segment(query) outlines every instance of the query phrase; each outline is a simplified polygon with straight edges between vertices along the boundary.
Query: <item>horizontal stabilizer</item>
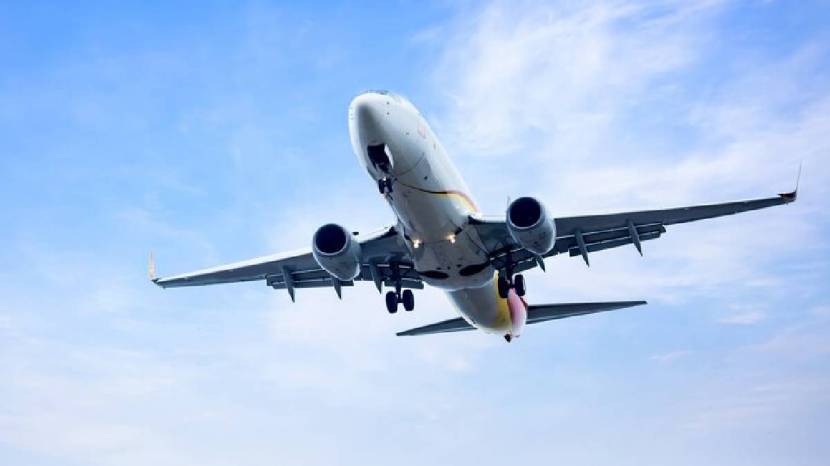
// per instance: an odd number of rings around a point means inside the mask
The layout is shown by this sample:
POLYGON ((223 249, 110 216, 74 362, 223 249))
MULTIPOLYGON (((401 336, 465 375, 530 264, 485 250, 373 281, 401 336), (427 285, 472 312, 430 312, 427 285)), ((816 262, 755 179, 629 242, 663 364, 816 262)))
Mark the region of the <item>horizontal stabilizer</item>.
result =
POLYGON ((647 304, 647 301, 619 301, 617 302, 574 303, 550 304, 530 305, 528 309, 528 314, 527 323, 532 324, 552 320, 589 314, 626 308, 647 304))
POLYGON ((462 318, 455 318, 435 323, 396 333, 397 336, 411 336, 428 334, 456 332, 459 331, 474 330, 474 327, 462 318))
MULTIPOLYGON (((646 301, 619 301, 615 302, 571 303, 531 305, 528 309, 527 323, 532 324, 552 320, 632 307, 646 304, 646 301)), ((455 318, 397 333, 398 336, 410 336, 439 333, 445 333, 470 330, 475 328, 462 318, 455 318)))

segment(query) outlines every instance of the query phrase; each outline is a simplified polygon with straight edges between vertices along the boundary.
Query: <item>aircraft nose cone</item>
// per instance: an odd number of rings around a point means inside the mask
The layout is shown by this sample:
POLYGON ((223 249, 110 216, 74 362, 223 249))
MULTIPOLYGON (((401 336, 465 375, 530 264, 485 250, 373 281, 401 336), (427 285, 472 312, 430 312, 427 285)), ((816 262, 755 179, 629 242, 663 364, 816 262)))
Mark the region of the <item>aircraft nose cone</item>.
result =
POLYGON ((352 101, 350 105, 350 126, 355 140, 360 142, 362 146, 382 143, 382 122, 385 102, 382 95, 375 93, 369 92, 357 96, 352 101))

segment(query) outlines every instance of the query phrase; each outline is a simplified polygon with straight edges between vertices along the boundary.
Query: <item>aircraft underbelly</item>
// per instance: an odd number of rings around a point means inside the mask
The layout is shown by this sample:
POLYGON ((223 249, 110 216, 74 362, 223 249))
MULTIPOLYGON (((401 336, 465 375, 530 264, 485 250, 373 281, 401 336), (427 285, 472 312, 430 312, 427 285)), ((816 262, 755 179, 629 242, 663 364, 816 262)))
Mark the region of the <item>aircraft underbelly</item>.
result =
POLYGON ((454 290, 469 287, 480 287, 493 277, 493 269, 488 266, 489 260, 475 229, 469 225, 469 215, 475 211, 475 204, 463 193, 466 189, 452 167, 443 166, 441 154, 428 154, 413 164, 411 169, 396 178, 392 192, 385 195, 399 220, 400 231, 404 234, 409 244, 419 244, 411 250, 416 268, 428 284, 444 289, 454 290))
POLYGON ((472 325, 487 332, 510 333, 512 326, 512 322, 507 300, 499 297, 495 284, 495 280, 491 278, 488 282, 481 286, 473 288, 467 288, 446 292, 463 318, 472 325))

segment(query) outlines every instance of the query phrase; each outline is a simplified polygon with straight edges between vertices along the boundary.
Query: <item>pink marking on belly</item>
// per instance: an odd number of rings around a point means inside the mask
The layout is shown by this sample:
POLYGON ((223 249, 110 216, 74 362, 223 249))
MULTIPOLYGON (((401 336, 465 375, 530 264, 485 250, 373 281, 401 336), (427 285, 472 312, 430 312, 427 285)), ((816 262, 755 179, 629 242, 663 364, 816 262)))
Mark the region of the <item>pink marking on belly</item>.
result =
POLYGON ((511 320, 511 335, 514 337, 518 337, 521 333, 526 323, 527 317, 527 305, 522 298, 518 296, 513 288, 508 290, 507 302, 511 320))

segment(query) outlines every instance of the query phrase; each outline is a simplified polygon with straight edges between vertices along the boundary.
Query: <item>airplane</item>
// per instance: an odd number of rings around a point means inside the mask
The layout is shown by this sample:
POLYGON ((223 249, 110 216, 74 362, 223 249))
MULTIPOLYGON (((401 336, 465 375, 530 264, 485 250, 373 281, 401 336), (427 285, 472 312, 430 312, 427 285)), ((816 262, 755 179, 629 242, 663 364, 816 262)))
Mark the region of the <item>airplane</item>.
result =
POLYGON ((386 286, 385 302, 388 313, 395 314, 401 304, 406 311, 414 310, 414 289, 423 289, 425 284, 444 290, 461 316, 400 332, 398 336, 444 333, 477 329, 502 336, 508 343, 521 335, 525 325, 647 304, 643 301, 530 304, 525 300, 526 285, 522 272, 538 267, 545 270, 545 259, 557 255, 580 257, 588 267, 590 253, 631 244, 642 255, 642 243, 661 237, 667 226, 791 203, 797 199, 798 181, 793 191, 766 198, 677 208, 567 217, 551 217, 541 200, 522 196, 510 202, 504 216, 483 216, 430 125, 412 103, 396 93, 381 90, 362 93, 351 101, 348 111, 349 137, 355 154, 396 216, 397 223, 365 237, 333 222, 322 226, 313 234, 310 249, 266 256, 158 279, 151 255, 149 276, 154 284, 166 288, 252 281, 260 281, 275 289, 285 289, 293 302, 298 288, 332 288, 342 300, 342 289, 358 282, 373 282, 380 294, 386 286))

